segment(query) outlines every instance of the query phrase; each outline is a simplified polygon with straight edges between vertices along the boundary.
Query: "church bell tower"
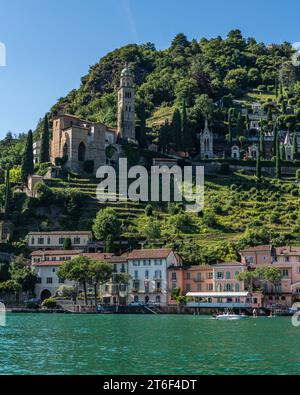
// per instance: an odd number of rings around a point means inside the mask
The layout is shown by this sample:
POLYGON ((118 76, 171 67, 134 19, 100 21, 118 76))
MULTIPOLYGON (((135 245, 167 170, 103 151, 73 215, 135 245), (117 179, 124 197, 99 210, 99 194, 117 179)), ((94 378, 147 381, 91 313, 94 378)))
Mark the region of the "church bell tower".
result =
POLYGON ((134 79, 134 75, 126 63, 125 67, 121 73, 120 84, 118 92, 118 133, 121 138, 136 140, 135 129, 135 98, 134 79))

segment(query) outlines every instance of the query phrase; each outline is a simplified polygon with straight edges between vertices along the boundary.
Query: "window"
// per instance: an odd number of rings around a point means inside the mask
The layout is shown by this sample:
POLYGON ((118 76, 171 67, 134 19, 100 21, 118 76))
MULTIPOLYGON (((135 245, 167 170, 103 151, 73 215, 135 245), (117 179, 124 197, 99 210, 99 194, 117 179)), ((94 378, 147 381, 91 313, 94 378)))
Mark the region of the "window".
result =
POLYGON ((80 244, 80 241, 81 243, 80 237, 74 237, 74 244, 80 244))
POLYGON ((115 263, 113 266, 113 272, 117 273, 117 266, 115 263))
POLYGON ((216 274, 216 278, 219 279, 223 279, 224 277, 224 273, 222 272, 217 272, 216 274))
POLYGON ((56 268, 52 268, 52 272, 55 273, 56 272, 56 268))
POLYGON ((64 237, 60 237, 59 240, 59 244, 62 245, 64 244, 64 237))
POLYGON ((35 242, 35 238, 33 236, 31 239, 31 244, 33 245, 35 242))
POLYGON ((65 280, 60 278, 59 279, 59 284, 64 284, 65 280))
POLYGON ((190 274, 188 271, 186 274, 186 280, 190 280, 190 274))
POLYGON ((160 259, 156 259, 155 261, 155 265, 162 265, 162 260, 160 259))
POLYGON ((206 290, 208 291, 212 291, 213 289, 213 284, 206 284, 206 290))
POLYGON ((151 265, 151 261, 149 260, 143 260, 143 265, 146 266, 150 266, 151 265))
POLYGON ((190 292, 191 288, 191 286, 188 282, 186 285, 186 293, 190 292))
POLYGON ((137 269, 134 273, 134 278, 137 279, 138 279, 138 273, 137 269))
POLYGON ((253 256, 247 256, 246 258, 246 262, 250 264, 253 264, 254 263, 253 256))
POLYGON ((289 256, 285 256, 284 259, 285 262, 289 262, 289 256))
POLYGON ((44 238, 40 237, 38 239, 38 244, 44 244, 44 238))
POLYGON ((282 276, 286 278, 289 277, 289 273, 288 269, 283 269, 282 272, 282 276))
POLYGON ((47 237, 47 244, 50 245, 51 243, 51 238, 49 237, 47 237))
POLYGON ((224 287, 224 292, 228 292, 232 291, 232 284, 225 284, 224 287))
POLYGON ((86 149, 84 144, 85 143, 81 142, 78 147, 78 161, 83 161, 81 162, 85 161, 85 153, 86 149))
POLYGON ((145 272, 145 278, 148 279, 149 277, 149 272, 147 269, 145 272))
POLYGON ((176 282, 177 278, 177 273, 176 272, 172 272, 172 280, 175 280, 176 282))
POLYGON ((213 279, 213 273, 211 272, 207 272, 206 275, 206 279, 213 279))
POLYGON ((52 279, 53 281, 52 277, 47 277, 46 282, 48 284, 52 284, 52 279))
POLYGON ((155 273, 155 278, 157 278, 161 279, 162 275, 162 274, 161 270, 156 270, 155 273))
POLYGON ((121 267, 121 272, 124 273, 125 271, 125 264, 122 264, 121 267))
POLYGON ((197 291, 200 292, 201 290, 201 285, 199 282, 197 285, 197 291))
POLYGON ((239 292, 240 290, 240 286, 237 282, 235 285, 235 292, 239 292))
POLYGON ((197 275, 197 281, 200 282, 201 280, 201 272, 198 272, 197 275))
POLYGON ((226 274, 226 279, 230 279, 230 272, 227 271, 226 274))
POLYGON ((42 278, 41 277, 37 277, 37 283, 40 284, 42 283, 42 278))

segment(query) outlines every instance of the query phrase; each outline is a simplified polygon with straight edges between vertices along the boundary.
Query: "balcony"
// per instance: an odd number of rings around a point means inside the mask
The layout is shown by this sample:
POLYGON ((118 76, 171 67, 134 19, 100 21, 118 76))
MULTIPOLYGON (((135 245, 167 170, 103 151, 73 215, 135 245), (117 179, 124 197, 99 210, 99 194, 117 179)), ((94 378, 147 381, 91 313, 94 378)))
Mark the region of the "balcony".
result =
POLYGON ((194 279, 193 277, 193 281, 196 283, 203 283, 204 281, 204 279, 195 277, 194 279))

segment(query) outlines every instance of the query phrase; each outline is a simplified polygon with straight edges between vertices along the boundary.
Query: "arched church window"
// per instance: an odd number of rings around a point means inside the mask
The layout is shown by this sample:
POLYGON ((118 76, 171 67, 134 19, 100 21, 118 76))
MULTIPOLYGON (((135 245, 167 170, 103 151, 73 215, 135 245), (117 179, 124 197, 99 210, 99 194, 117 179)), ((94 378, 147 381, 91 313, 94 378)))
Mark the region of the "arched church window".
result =
POLYGON ((68 155, 68 146, 66 142, 65 143, 63 147, 63 157, 69 156, 68 155))
POLYGON ((79 145, 78 150, 78 160, 80 161, 84 161, 85 159, 85 153, 86 149, 84 144, 82 141, 79 145))

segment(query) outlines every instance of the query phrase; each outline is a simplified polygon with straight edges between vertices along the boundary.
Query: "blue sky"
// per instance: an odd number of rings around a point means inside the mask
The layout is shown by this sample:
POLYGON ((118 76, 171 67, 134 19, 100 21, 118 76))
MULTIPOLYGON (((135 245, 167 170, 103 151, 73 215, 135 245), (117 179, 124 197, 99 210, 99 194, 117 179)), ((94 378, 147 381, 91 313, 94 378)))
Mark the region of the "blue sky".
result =
POLYGON ((25 132, 36 126, 38 120, 58 99, 80 85, 80 78, 88 72, 89 66, 95 63, 108 52, 123 45, 134 42, 141 43, 150 41, 155 43, 157 48, 162 49, 168 47, 173 37, 179 32, 183 32, 190 38, 213 37, 218 35, 225 36, 230 29, 240 28, 245 36, 253 36, 259 41, 271 42, 300 41, 299 19, 300 3, 296 0, 288 0, 284 2, 277 0, 252 0, 248 2, 239 0, 91 0, 0 0, 0 42, 5 43, 7 55, 7 67, 0 67, 0 139, 10 130, 14 133, 25 132))

